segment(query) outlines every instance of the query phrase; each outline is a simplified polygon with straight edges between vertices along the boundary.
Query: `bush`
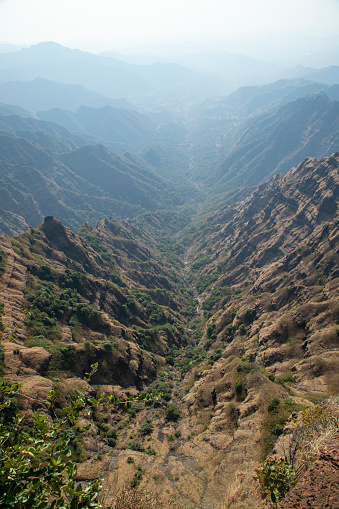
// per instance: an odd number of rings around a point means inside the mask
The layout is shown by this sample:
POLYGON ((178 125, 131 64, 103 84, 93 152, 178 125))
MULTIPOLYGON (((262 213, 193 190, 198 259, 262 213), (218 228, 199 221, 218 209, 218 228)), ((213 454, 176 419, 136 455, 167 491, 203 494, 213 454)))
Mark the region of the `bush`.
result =
MULTIPOLYGON (((46 415, 35 414, 34 424, 23 431, 23 415, 17 415, 8 425, 0 424, 0 448, 1 452, 0 463, 0 507, 16 507, 26 509, 34 507, 73 508, 101 508, 102 506, 98 499, 101 484, 97 482, 92 483, 85 487, 75 482, 76 464, 65 454, 76 434, 75 430, 80 411, 92 405, 92 401, 83 394, 76 393, 71 401, 71 405, 67 410, 64 418, 51 422, 46 415)), ((0 410, 4 410, 10 402, 5 396, 11 398, 18 393, 19 385, 14 383, 11 387, 1 382, 0 387, 0 410)), ((54 396, 52 391, 49 397, 49 401, 52 406, 54 396)))
POLYGON ((239 397, 242 393, 243 389, 243 385, 242 381, 237 381, 235 384, 235 390, 238 396, 239 394, 239 397))
POLYGON ((132 441, 128 446, 127 448, 134 451, 140 452, 144 452, 144 448, 140 442, 138 441, 132 441))
POLYGON ((110 429, 112 430, 108 430, 108 431, 106 434, 106 439, 109 446, 113 448, 116 446, 117 438, 117 434, 116 430, 110 429))
POLYGON ((181 413, 180 410, 174 405, 172 404, 168 406, 166 410, 165 417, 167 421, 172 421, 176 422, 180 417, 181 413))
POLYGON ((140 431, 142 435, 147 435, 151 434, 154 428, 153 427, 152 423, 149 421, 146 422, 146 423, 141 426, 140 431))
MULTIPOLYGON (((31 426, 23 425, 23 415, 16 415, 5 422, 3 417, 6 409, 11 408, 11 402, 19 391, 19 384, 10 385, 0 380, 0 453, 0 507, 24 509, 38 508, 83 509, 103 507, 99 499, 101 484, 97 481, 84 486, 75 482, 76 465, 70 456, 70 445, 79 445, 77 439, 79 432, 86 431, 87 427, 79 430, 77 427, 80 413, 85 410, 90 411, 93 407, 111 402, 118 404, 126 401, 113 396, 102 396, 98 399, 92 398, 85 394, 85 389, 80 393, 76 390, 70 398, 70 406, 64 409, 63 417, 52 420, 51 416, 36 413, 34 422, 31 426)), ((51 409, 54 408, 56 397, 55 392, 51 390, 48 399, 51 409)), ((84 381, 89 381, 91 375, 95 373, 98 364, 92 366, 92 372, 84 381)), ((147 394, 141 394, 138 398, 147 399, 147 394)))
POLYGON ((277 411, 277 409, 280 404, 280 400, 278 398, 274 398, 270 404, 268 406, 268 412, 272 413, 276 411, 277 411))
POLYGON ((222 349, 218 348, 211 354, 210 353, 209 359, 210 357, 210 362, 213 363, 220 359, 222 355, 222 349))
POLYGON ((142 476, 142 469, 140 465, 137 468, 137 469, 131 482, 131 488, 135 488, 140 484, 142 476))
POLYGON ((294 486, 296 479, 292 466, 283 459, 270 458, 261 463, 261 467, 256 470, 257 478, 260 486, 261 494, 263 499, 269 499, 275 507, 286 495, 290 489, 294 486))

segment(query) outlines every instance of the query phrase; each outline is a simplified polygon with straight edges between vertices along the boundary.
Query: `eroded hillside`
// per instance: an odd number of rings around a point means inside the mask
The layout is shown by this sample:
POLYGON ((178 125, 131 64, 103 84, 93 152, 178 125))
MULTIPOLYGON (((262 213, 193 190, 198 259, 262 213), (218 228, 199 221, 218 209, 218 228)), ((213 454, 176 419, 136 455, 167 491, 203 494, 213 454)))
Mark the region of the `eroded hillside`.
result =
POLYGON ((309 158, 285 175, 275 177, 255 190, 248 198, 208 216, 198 216, 190 227, 184 213, 150 213, 126 221, 104 220, 95 227, 87 223, 75 234, 56 219, 48 216, 39 228, 32 228, 12 239, 1 237, 3 274, 1 280, 2 318, 6 377, 23 382, 23 393, 37 399, 43 408, 47 392, 54 384, 58 391, 58 403, 61 410, 72 388, 81 384, 81 378, 94 361, 100 363, 89 390, 133 394, 142 389, 157 389, 164 397, 144 405, 135 402, 127 408, 95 408, 91 427, 80 444, 78 478, 84 481, 105 476, 108 502, 116 489, 132 482, 180 498, 186 505, 200 504, 205 509, 261 507, 253 476, 259 460, 272 450, 290 415, 329 395, 338 393, 339 305, 338 285, 339 271, 338 240, 339 154, 320 160, 309 158), (201 303, 193 302, 194 293, 201 303))

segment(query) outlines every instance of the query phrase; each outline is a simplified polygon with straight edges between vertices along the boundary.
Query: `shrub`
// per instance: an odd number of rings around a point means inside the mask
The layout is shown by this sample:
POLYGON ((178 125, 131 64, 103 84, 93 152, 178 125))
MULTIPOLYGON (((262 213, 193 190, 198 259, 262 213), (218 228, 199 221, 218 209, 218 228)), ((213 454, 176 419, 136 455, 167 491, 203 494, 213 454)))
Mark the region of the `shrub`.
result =
MULTIPOLYGON (((101 484, 97 481, 89 484, 85 487, 75 481, 76 465, 70 456, 70 445, 79 445, 77 439, 79 432, 85 431, 88 427, 78 430, 79 414, 84 410, 89 411, 95 406, 110 403, 122 403, 126 400, 111 396, 102 395, 99 399, 91 398, 85 394, 86 388, 80 393, 76 390, 70 398, 70 406, 64 409, 64 416, 53 420, 51 416, 36 414, 32 425, 23 425, 23 415, 16 415, 5 422, 4 417, 5 410, 11 407, 11 402, 19 390, 19 384, 10 385, 0 380, 0 408, 1 412, 0 431, 0 507, 12 507, 24 509, 37 508, 72 509, 103 508, 99 499, 101 484)), ((48 399, 51 409, 54 408, 56 397, 54 391, 50 391, 48 399)), ((88 382, 91 375, 95 373, 98 364, 92 366, 92 372, 84 380, 88 382)), ((147 398, 146 393, 137 397, 143 400, 147 398)))
POLYGON ((142 469, 140 465, 137 468, 137 469, 131 482, 131 488, 135 488, 140 484, 142 476, 142 469))
POLYGON ((176 422, 180 417, 181 413, 180 410, 174 405, 172 404, 168 406, 166 410, 165 417, 167 421, 172 421, 176 422))
POLYGON ((235 384, 235 390, 238 396, 239 394, 239 397, 242 393, 243 389, 243 385, 242 381, 237 381, 235 384))
POLYGON ((114 448, 116 445, 117 437, 117 433, 115 429, 111 429, 107 431, 106 436, 107 442, 110 447, 114 448))
POLYGON ((220 359, 222 355, 222 349, 218 348, 210 354, 209 358, 211 363, 213 363, 220 359))
POLYGON ((263 499, 269 499, 275 507, 285 496, 294 485, 296 481, 295 474, 291 465, 281 458, 269 458, 261 463, 261 467, 256 470, 257 477, 260 487, 261 494, 263 499))
POLYGON ((272 413, 276 411, 277 411, 277 409, 280 404, 280 400, 278 398, 274 398, 270 404, 268 406, 268 412, 272 413))
POLYGON ((133 450, 139 452, 144 452, 144 448, 140 442, 138 441, 132 441, 128 446, 127 448, 131 450, 133 450))
MULTIPOLYGON (((98 508, 102 507, 98 499, 101 484, 97 482, 92 483, 85 487, 80 484, 76 485, 74 478, 76 471, 76 464, 63 453, 69 449, 69 445, 75 437, 75 427, 78 421, 79 412, 88 406, 91 400, 83 394, 76 393, 72 400, 64 418, 51 422, 46 415, 35 414, 34 424, 23 431, 23 415, 18 415, 7 425, 0 424, 0 449, 2 453, 0 459, 0 507, 17 507, 24 508, 39 507, 68 508, 98 508)), ((0 387, 0 409, 2 410, 8 406, 8 401, 4 400, 4 396, 12 397, 19 391, 19 385, 14 383, 11 387, 1 382, 0 387)), ((49 403, 53 405, 53 391, 49 397, 49 403)))
POLYGON ((154 429, 152 423, 149 421, 146 422, 146 423, 141 426, 140 431, 142 435, 150 435, 154 429))

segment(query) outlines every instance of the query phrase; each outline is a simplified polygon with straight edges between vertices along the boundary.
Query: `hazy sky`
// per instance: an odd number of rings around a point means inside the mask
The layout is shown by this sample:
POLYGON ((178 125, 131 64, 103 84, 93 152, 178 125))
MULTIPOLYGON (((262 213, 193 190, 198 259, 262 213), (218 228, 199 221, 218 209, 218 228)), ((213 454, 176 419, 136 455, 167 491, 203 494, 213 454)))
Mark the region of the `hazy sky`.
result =
POLYGON ((138 0, 0 0, 0 42, 26 45, 42 41, 51 40, 71 47, 89 50, 121 49, 125 46, 132 46, 159 43, 235 38, 239 36, 248 38, 275 35, 282 33, 286 36, 290 34, 312 35, 322 37, 339 34, 339 0, 138 0))

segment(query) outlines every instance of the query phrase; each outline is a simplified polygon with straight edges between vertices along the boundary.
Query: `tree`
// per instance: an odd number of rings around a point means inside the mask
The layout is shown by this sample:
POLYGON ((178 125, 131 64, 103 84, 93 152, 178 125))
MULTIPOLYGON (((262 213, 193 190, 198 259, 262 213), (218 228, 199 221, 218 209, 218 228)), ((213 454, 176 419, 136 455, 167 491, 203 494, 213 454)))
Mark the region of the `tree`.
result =
MULTIPOLYGON (((100 499, 101 483, 96 481, 85 487, 75 481, 76 463, 70 459, 69 447, 71 431, 85 432, 89 427, 78 429, 78 424, 80 413, 85 410, 89 412, 94 405, 106 405, 110 403, 121 404, 126 404, 131 401, 148 399, 154 397, 156 393, 150 394, 142 393, 138 397, 126 399, 102 394, 98 399, 87 396, 85 386, 81 392, 74 391, 70 401, 70 406, 66 408, 64 417, 52 419, 50 415, 42 415, 36 412, 33 426, 24 426, 24 417, 21 413, 8 422, 3 421, 0 425, 0 507, 19 509, 52 509, 57 508, 62 509, 103 508, 100 499)), ((0 381, 0 409, 3 415, 9 409, 15 395, 19 393, 20 384, 14 384, 10 385, 4 381, 0 381)), ((49 394, 48 400, 52 414, 55 401, 55 394, 53 390, 49 394)), ((98 367, 95 363, 90 374, 84 378, 88 382, 98 367)))

